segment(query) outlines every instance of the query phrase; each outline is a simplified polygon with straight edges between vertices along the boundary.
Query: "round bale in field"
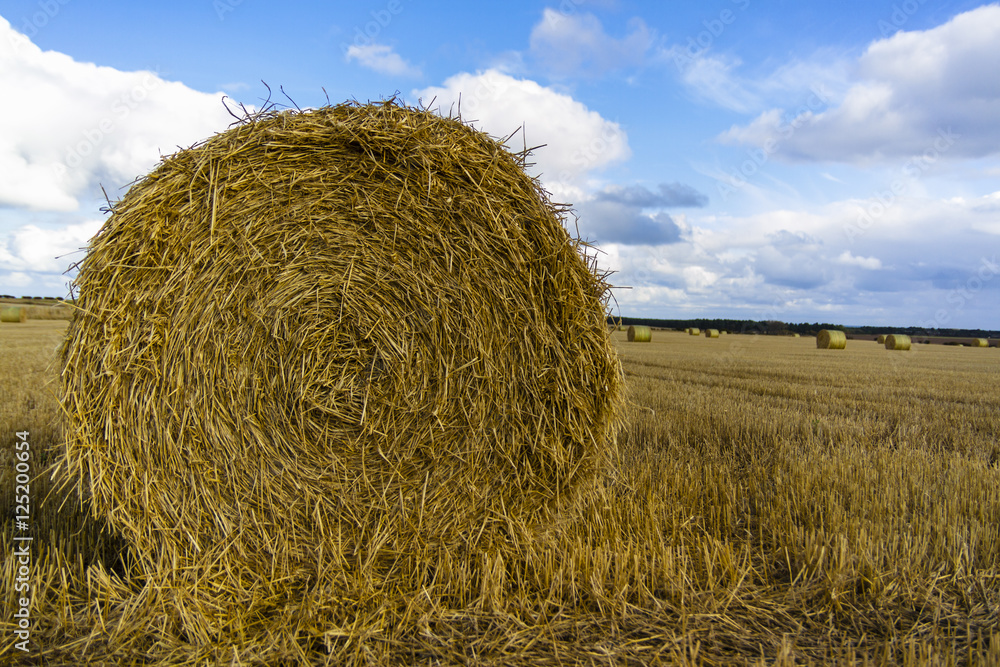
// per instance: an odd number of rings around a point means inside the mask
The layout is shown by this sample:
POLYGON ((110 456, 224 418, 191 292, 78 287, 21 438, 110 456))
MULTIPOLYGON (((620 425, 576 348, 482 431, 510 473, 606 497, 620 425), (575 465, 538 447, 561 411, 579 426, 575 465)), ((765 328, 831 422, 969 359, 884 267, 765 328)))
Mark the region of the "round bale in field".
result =
POLYGON ((194 147, 172 154, 128 190, 91 243, 76 280, 78 315, 69 327, 62 360, 68 470, 82 479, 94 512, 127 538, 146 573, 204 571, 204 590, 226 608, 245 581, 317 584, 351 576, 363 587, 426 553, 511 553, 592 482, 611 454, 623 411, 623 374, 606 324, 608 287, 583 245, 564 226, 567 208, 554 204, 524 169, 526 156, 459 120, 391 101, 367 104, 348 103, 306 111, 266 110, 194 147))
POLYGON ((878 335, 877 342, 877 343, 881 345, 884 345, 886 341, 887 336, 884 334, 878 335))
POLYGON ((705 330, 705 336, 708 338, 718 338, 720 334, 718 330, 714 329, 709 329, 705 330))
POLYGON ((651 342, 651 329, 647 326, 639 326, 633 325, 628 327, 627 336, 629 342, 651 342))
POLYGON ((843 331, 837 330, 821 330, 817 336, 817 349, 845 349, 847 340, 846 335, 843 331))
POLYGON ((989 343, 988 339, 982 338, 974 338, 971 342, 971 347, 989 347, 989 343))
POLYGON ((701 332, 699 328, 690 328, 689 330, 689 334, 695 336, 699 336, 701 332))
POLYGON ((885 337, 884 345, 887 350, 899 350, 903 351, 911 349, 911 340, 908 335, 898 334, 892 334, 885 337))
POLYGON ((27 309, 24 307, 3 307, 0 311, 0 322, 11 323, 23 323, 27 321, 27 309))

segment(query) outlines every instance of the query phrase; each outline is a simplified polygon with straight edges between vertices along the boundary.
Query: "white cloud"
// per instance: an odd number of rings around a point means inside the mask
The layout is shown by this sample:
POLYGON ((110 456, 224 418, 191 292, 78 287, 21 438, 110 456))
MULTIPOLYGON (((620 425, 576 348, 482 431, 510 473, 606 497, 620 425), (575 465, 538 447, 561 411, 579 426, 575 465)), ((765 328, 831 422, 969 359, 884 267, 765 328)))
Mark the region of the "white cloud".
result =
POLYGON ((8 235, 4 246, 0 246, 0 262, 5 268, 20 271, 62 274, 72 264, 84 256, 76 251, 86 247, 88 242, 100 229, 103 224, 102 219, 69 225, 56 229, 44 229, 31 224, 18 228, 8 235))
POLYGON ((238 92, 250 90, 251 88, 250 84, 244 82, 235 82, 230 82, 219 85, 219 89, 230 92, 238 92))
POLYGON ((524 125, 524 137, 511 138, 511 149, 519 150, 523 141, 530 147, 545 144, 534 152, 531 159, 536 164, 528 171, 540 177, 545 185, 559 200, 575 203, 584 197, 587 190, 587 179, 594 173, 607 166, 627 159, 630 155, 627 137, 620 125, 606 119, 570 96, 542 86, 535 81, 515 78, 496 70, 475 73, 461 73, 448 78, 442 86, 425 88, 414 93, 427 105, 434 99, 434 105, 445 113, 460 111, 463 118, 472 122, 478 128, 496 137, 507 137, 524 125))
POLYGON ((82 250, 103 225, 103 220, 92 220, 80 223, 75 223, 52 229, 46 229, 33 224, 24 225, 7 234, 0 242, 0 293, 13 293, 34 295, 65 296, 67 283, 72 276, 66 274, 70 267, 84 257, 82 250))
POLYGON ((873 270, 877 270, 882 268, 882 263, 878 258, 874 257, 853 256, 849 250, 846 250, 837 257, 837 261, 842 264, 853 265, 866 269, 873 270))
POLYGON ((614 292, 622 315, 660 317, 739 317, 793 321, 838 321, 845 324, 885 324, 1000 328, 995 305, 1000 289, 1000 270, 994 251, 1000 229, 995 224, 998 195, 967 199, 899 198, 862 230, 856 226, 858 217, 872 202, 864 200, 843 200, 809 210, 770 211, 754 215, 722 217, 695 213, 676 217, 681 237, 674 243, 651 246, 614 243, 601 246, 600 267, 613 270, 612 283, 635 288, 614 292))
POLYGON ((739 72, 744 62, 738 57, 724 53, 714 54, 708 48, 693 54, 688 46, 676 44, 660 51, 657 58, 662 64, 672 64, 679 72, 681 81, 696 100, 741 113, 767 112, 775 113, 774 107, 783 106, 789 110, 784 113, 777 109, 778 115, 786 117, 785 123, 801 114, 821 110, 841 96, 848 86, 847 82, 849 65, 839 53, 826 50, 819 51, 809 60, 793 61, 779 67, 767 76, 760 78, 746 77, 739 72))
POLYGON ((578 76, 597 77, 612 71, 641 64, 652 46, 656 36, 641 19, 633 19, 628 26, 629 33, 619 39, 609 36, 598 18, 591 14, 568 14, 546 7, 540 21, 532 30, 530 38, 530 55, 542 65, 547 75, 557 78, 578 76))
POLYGON ((779 156, 796 160, 862 163, 932 154, 952 158, 982 157, 1000 154, 1000 79, 990 74, 991 64, 1000 61, 1000 5, 992 4, 960 14, 941 26, 922 31, 900 31, 891 37, 873 42, 854 65, 851 86, 831 107, 794 114, 794 121, 784 121, 773 111, 764 112, 748 125, 734 127, 718 137, 724 142, 762 146, 769 141, 781 141, 779 156))
POLYGON ((345 57, 347 61, 357 60, 363 66, 383 74, 398 76, 417 77, 421 76, 420 69, 408 63, 388 45, 372 43, 364 45, 352 45, 348 47, 345 57))
MULTIPOLYGON (((6 274, 0 275, 0 285, 12 287, 24 287, 34 284, 34 279, 29 274, 22 272, 13 272, 6 274)), ((16 290, 7 289, 8 292, 16 290)), ((21 295, 13 295, 17 297, 21 295)))
POLYGON ((700 99, 709 101, 724 108, 739 112, 746 112, 759 108, 761 104, 761 96, 733 74, 741 63, 740 59, 721 56, 712 56, 706 55, 688 61, 681 72, 682 80, 695 94, 700 99))
POLYGON ((189 145, 225 128, 233 119, 221 104, 221 96, 198 92, 148 71, 127 72, 76 61, 62 53, 42 51, 0 17, 0 89, 17 92, 18 104, 11 100, 0 106, 0 174, 0 205, 43 210, 66 211, 78 209, 80 198, 96 199, 103 183, 110 195, 153 167, 162 153, 170 154, 180 145, 189 145))

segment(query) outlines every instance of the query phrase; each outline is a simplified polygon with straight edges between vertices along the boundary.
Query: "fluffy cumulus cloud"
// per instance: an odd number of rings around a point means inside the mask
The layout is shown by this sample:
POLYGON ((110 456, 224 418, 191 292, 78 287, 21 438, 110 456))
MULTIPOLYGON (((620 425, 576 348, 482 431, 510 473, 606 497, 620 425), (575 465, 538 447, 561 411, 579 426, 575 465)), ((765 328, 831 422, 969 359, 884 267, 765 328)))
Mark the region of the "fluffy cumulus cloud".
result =
POLYGON ((450 77, 440 86, 425 88, 414 93, 426 104, 432 103, 444 113, 459 113, 476 127, 496 137, 508 137, 523 127, 523 134, 511 139, 511 149, 520 149, 524 141, 528 147, 542 145, 532 154, 530 172, 539 177, 556 198, 571 203, 579 202, 586 194, 588 178, 603 168, 625 160, 631 155, 626 134, 619 124, 608 120, 571 97, 528 79, 519 79, 497 70, 492 69, 474 74, 462 73, 450 77))
POLYGON ((807 161, 835 161, 858 163, 926 155, 936 158, 978 158, 1000 154, 1000 79, 990 74, 990 64, 1000 60, 1000 5, 992 4, 960 14, 941 26, 922 31, 902 31, 872 43, 854 65, 852 81, 836 103, 824 109, 803 111, 790 123, 781 112, 770 109, 745 126, 735 126, 720 136, 723 142, 761 146, 781 142, 781 157, 807 161))
POLYGON ((0 265, 14 272, 62 273, 68 266, 81 257, 75 256, 101 228, 104 220, 92 220, 82 223, 69 225, 54 229, 44 229, 31 223, 13 231, 7 238, 4 245, 0 245, 0 265))
POLYGON ((100 194, 100 184, 113 193, 153 167, 162 153, 167 154, 224 129, 233 120, 221 103, 221 96, 197 92, 149 71, 127 72, 76 61, 61 53, 41 50, 0 17, 0 89, 18 92, 19 102, 0 105, 0 124, 5 128, 0 138, 0 204, 42 210, 76 210, 82 197, 92 199, 100 194))
POLYGON ((582 235, 589 240, 599 243, 648 244, 655 245, 673 243, 679 240, 681 231, 671 216, 665 212, 645 213, 638 207, 598 199, 586 202, 578 206, 579 228, 582 235))
POLYGON ((72 264, 83 258, 82 250, 102 226, 104 220, 90 220, 85 222, 53 228, 44 228, 34 224, 28 224, 15 229, 0 241, 0 291, 8 294, 19 290, 14 288, 30 288, 27 295, 65 295, 68 277, 64 275, 72 264))
POLYGON ((639 65, 644 61, 655 40, 655 35, 641 19, 634 19, 629 22, 627 34, 619 39, 607 34, 598 18, 588 13, 568 13, 546 7, 539 23, 534 26, 530 38, 530 56, 540 65, 547 75, 555 78, 578 77, 598 77, 608 73, 639 65))
POLYGON ((704 207, 708 198, 690 186, 680 183, 663 183, 654 191, 642 185, 609 185, 601 189, 577 206, 580 232, 589 239, 601 243, 618 243, 632 245, 657 245, 675 243, 681 239, 681 229, 671 215, 662 209, 685 207, 704 207))
POLYGON ((17 92, 16 97, 0 107, 0 174, 0 210, 24 212, 20 220, 5 214, 0 221, 0 289, 6 293, 17 287, 37 286, 39 293, 60 294, 64 292, 63 273, 74 260, 55 258, 85 245, 99 223, 88 222, 103 201, 102 186, 113 200, 121 195, 121 189, 154 166, 161 157, 225 129, 233 120, 221 102, 221 95, 202 93, 148 71, 127 72, 76 61, 66 55, 40 49, 0 17, 0 89, 17 92))
POLYGON ((389 46, 375 43, 361 45, 352 45, 348 47, 345 55, 346 61, 355 61, 367 68, 383 74, 396 76, 417 77, 421 75, 420 69, 407 62, 389 46))
POLYGON ((639 245, 622 238, 602 245, 601 266, 614 272, 613 283, 627 287, 614 293, 623 314, 665 317, 664 310, 679 317, 725 316, 792 321, 828 321, 929 327, 1000 327, 995 305, 1000 297, 1000 257, 994 250, 1000 230, 993 229, 995 194, 983 197, 932 202, 922 199, 900 199, 882 215, 858 228, 867 205, 863 199, 835 202, 810 211, 781 211, 729 217, 675 215, 677 237, 672 243, 639 245), (948 225, 956 218, 967 221, 961 230, 948 225))

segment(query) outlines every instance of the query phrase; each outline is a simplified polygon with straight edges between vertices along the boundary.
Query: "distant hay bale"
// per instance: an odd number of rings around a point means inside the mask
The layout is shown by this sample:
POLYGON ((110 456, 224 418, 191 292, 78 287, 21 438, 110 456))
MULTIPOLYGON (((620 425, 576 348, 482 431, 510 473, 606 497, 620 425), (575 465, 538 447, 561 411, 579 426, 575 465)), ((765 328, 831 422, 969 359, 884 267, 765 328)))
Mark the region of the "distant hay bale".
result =
POLYGON ((695 336, 699 336, 701 332, 699 328, 690 328, 688 331, 689 334, 695 336))
POLYGON ((647 326, 629 326, 627 332, 627 337, 629 342, 651 342, 651 328, 647 326))
POLYGON ((885 344, 887 336, 884 334, 882 334, 878 336, 877 341, 878 344, 883 345, 885 344))
POLYGON ((563 227, 567 208, 554 204, 524 169, 526 153, 511 153, 498 141, 458 120, 389 102, 284 112, 266 111, 164 161, 129 189, 91 243, 76 280, 78 314, 69 326, 63 360, 63 406, 67 415, 65 463, 89 496, 94 512, 127 538, 147 575, 173 572, 197 581, 199 594, 213 598, 202 609, 231 609, 248 584, 280 586, 298 606, 296 582, 327 587, 350 575, 362 591, 416 562, 420 553, 512 553, 593 482, 612 454, 623 412, 623 374, 606 323, 609 288, 582 244, 563 227))
POLYGON ((973 347, 989 347, 989 343, 988 339, 982 338, 976 338, 971 341, 970 346, 973 347))
POLYGON ((800 334, 798 333, 793 333, 792 336, 794 338, 800 338, 800 334))
POLYGON ((705 332, 705 336, 708 338, 718 338, 720 334, 718 330, 714 329, 707 329, 705 332))
POLYGON ((885 337, 884 345, 887 350, 901 350, 903 351, 911 349, 911 340, 908 335, 898 334, 890 334, 885 337))
POLYGON ((23 323, 27 321, 27 315, 26 308, 22 307, 3 307, 0 311, 0 322, 11 323, 23 323))
POLYGON ((817 336, 817 349, 845 349, 847 341, 846 335, 843 331, 837 330, 821 330, 817 336))

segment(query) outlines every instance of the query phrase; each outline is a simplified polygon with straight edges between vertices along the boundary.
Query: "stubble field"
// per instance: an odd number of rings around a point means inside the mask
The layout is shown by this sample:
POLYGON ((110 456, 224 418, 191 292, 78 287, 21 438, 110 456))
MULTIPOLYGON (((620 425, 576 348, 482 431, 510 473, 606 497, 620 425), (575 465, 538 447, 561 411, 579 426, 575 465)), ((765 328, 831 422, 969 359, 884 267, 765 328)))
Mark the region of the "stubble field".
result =
POLYGON ((615 463, 577 514, 545 531, 516 561, 494 562, 488 554, 469 554, 435 575, 436 593, 396 586, 354 606, 338 627, 317 630, 302 621, 274 623, 265 641, 237 634, 193 642, 170 617, 169 596, 129 577, 128 553, 81 509, 73 479, 62 491, 48 478, 61 440, 54 357, 66 322, 33 321, 0 326, 2 569, 0 662, 51 664, 531 664, 1000 664, 1000 350, 917 345, 910 352, 890 352, 873 342, 850 341, 846 350, 816 350, 814 340, 759 336, 698 337, 656 331, 650 344, 629 343, 616 331, 632 404, 615 463), (33 480, 31 484, 32 590, 30 654, 16 649, 17 576, 14 447, 18 431, 30 431, 33 480))

